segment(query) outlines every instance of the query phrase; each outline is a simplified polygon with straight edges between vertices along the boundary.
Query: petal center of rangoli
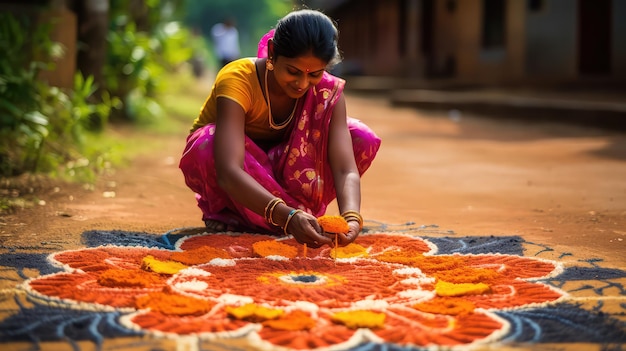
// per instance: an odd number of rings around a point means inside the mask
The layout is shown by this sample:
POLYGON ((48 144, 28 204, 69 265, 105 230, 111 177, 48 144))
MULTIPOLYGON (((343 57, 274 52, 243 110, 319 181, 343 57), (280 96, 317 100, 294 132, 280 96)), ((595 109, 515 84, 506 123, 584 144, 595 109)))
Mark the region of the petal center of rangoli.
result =
POLYGON ((302 284, 306 285, 309 284, 313 285, 316 284, 322 284, 326 281, 326 277, 322 275, 310 274, 290 274, 279 277, 281 281, 291 284, 302 284))

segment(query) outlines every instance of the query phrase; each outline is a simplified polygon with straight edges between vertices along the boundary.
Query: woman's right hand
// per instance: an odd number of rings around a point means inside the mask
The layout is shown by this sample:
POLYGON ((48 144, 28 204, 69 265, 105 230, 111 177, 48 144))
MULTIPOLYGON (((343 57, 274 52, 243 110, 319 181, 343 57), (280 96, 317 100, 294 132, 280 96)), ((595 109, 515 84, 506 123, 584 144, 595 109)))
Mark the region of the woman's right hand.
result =
POLYGON ((338 234, 337 238, 338 242, 338 246, 346 246, 351 243, 355 241, 358 236, 359 236, 361 229, 359 225, 359 222, 351 220, 352 221, 348 221, 349 229, 348 233, 342 234, 338 234))
POLYGON ((333 239, 323 235, 323 231, 316 218, 310 214, 300 211, 295 213, 285 229, 286 232, 294 237, 296 241, 302 244, 307 244, 308 247, 314 248, 318 248, 324 245, 333 245, 333 239))

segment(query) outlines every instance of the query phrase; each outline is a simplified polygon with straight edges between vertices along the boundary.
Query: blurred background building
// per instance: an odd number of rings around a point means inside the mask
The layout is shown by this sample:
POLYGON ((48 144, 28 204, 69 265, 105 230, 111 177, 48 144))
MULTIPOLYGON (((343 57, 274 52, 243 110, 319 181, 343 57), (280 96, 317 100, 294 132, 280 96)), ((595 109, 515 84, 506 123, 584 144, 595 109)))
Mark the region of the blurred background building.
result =
POLYGON ((346 75, 387 76, 426 80, 445 80, 458 83, 493 84, 600 82, 604 84, 626 83, 626 1, 620 0, 310 0, 306 2, 309 7, 322 9, 337 21, 340 31, 340 45, 344 55, 344 62, 337 72, 346 75))
MULTIPOLYGON (((337 69, 336 73, 349 76, 379 76, 400 78, 414 82, 434 81, 476 85, 547 83, 596 83, 622 86, 626 81, 626 2, 622 0, 302 0, 293 2, 295 7, 302 5, 324 11, 337 21, 340 32, 340 44, 345 60, 337 69)), ((54 26, 54 40, 61 42, 68 52, 78 51, 78 57, 66 56, 58 69, 64 72, 51 73, 50 79, 64 86, 70 86, 72 74, 76 66, 99 79, 98 67, 102 65, 107 25, 108 0, 30 0, 26 1, 0 0, 0 11, 35 12, 31 9, 46 5, 46 11, 37 11, 38 22, 50 21, 54 26), (88 52, 77 47, 80 42, 92 43, 88 52)), ((143 1, 131 0, 141 5, 143 1)))

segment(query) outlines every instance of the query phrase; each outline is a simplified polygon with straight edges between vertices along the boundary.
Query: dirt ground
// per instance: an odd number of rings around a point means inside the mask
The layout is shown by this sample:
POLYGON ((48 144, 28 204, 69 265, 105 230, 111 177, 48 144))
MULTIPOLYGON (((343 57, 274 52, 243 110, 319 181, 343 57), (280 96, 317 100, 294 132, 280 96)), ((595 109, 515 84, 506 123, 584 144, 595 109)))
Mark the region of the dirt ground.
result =
MULTIPOLYGON (((611 265, 626 269, 626 134, 566 125, 527 123, 516 121, 479 118, 465 114, 451 118, 445 113, 423 112, 408 108, 393 108, 381 97, 361 96, 348 93, 348 114, 362 119, 377 132, 383 141, 379 155, 362 180, 362 213, 367 220, 393 224, 413 222, 419 225, 437 225, 441 231, 452 231, 450 235, 519 235, 529 241, 547 244, 564 252, 573 251, 604 259, 611 265)), ((38 195, 45 203, 0 218, 0 238, 3 247, 56 246, 66 248, 81 247, 80 236, 84 231, 94 229, 119 229, 160 234, 178 228, 202 226, 192 192, 185 185, 177 165, 185 135, 162 137, 161 146, 149 155, 139 157, 129 166, 99 180, 94 189, 86 190, 79 185, 51 185, 38 195)))

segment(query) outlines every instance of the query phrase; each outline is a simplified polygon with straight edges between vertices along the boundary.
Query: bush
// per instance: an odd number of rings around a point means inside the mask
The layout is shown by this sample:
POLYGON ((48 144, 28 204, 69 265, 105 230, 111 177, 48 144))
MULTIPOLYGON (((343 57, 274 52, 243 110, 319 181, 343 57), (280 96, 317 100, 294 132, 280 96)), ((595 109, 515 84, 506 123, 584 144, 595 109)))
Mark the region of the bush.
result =
POLYGON ((168 2, 150 1, 145 3, 146 8, 137 15, 133 9, 133 4, 125 1, 111 1, 111 20, 108 41, 107 61, 104 72, 107 89, 121 100, 123 109, 115 111, 114 117, 135 122, 145 122, 163 116, 162 109, 156 98, 164 83, 160 81, 166 72, 175 70, 190 59, 193 54, 190 32, 175 21, 170 21, 165 14, 169 8, 168 2), (134 18, 133 15, 147 17, 134 18), (142 23, 141 28, 137 23, 142 23))
POLYGON ((8 13, 0 13, 0 51, 12 54, 0 56, 0 176, 6 177, 19 175, 25 173, 55 173, 67 162, 81 158, 82 137, 90 130, 90 120, 106 120, 117 100, 103 96, 103 103, 91 104, 86 101, 95 91, 92 78, 85 79, 78 74, 75 79, 75 87, 73 91, 67 92, 38 80, 38 73, 43 69, 52 69, 54 59, 63 54, 60 45, 50 40, 50 27, 46 25, 33 26, 27 17, 17 17, 8 13))

